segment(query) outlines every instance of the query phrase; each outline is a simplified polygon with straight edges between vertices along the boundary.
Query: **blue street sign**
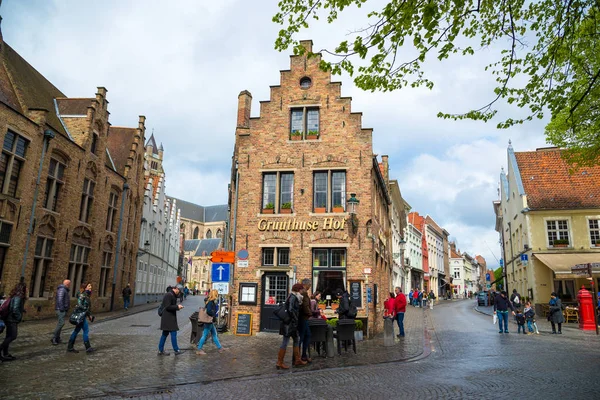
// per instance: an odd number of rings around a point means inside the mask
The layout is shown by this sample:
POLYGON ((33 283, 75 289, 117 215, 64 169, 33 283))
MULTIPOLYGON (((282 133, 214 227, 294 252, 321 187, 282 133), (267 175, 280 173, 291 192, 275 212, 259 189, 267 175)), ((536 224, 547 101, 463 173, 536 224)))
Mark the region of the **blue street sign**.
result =
POLYGON ((500 267, 503 267, 504 263, 504 260, 502 259, 500 259, 499 262, 500 267))
POLYGON ((528 255, 526 254, 521 254, 520 258, 522 262, 523 261, 527 261, 528 259, 528 255))
POLYGON ((491 279, 491 277, 489 273, 486 273, 486 281, 490 281, 491 279))
POLYGON ((230 278, 230 263, 212 263, 212 271, 211 278, 212 282, 229 282, 230 278))
POLYGON ((372 302, 372 290, 371 288, 367 288, 367 302, 370 303, 372 302))

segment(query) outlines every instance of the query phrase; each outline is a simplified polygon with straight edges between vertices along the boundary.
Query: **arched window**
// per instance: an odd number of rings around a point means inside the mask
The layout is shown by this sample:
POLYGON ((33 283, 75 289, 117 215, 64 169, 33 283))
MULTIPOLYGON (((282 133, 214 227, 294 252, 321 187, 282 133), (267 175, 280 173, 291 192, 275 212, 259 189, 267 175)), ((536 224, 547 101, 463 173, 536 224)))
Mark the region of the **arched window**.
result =
POLYGON ((194 230, 193 235, 193 239, 198 239, 199 229, 197 226, 194 230))
POLYGON ((222 238, 222 233, 221 229, 218 229, 216 233, 216 238, 222 238))
POLYGON ((211 239, 212 237, 212 233, 210 229, 206 232, 206 237, 207 239, 211 239))

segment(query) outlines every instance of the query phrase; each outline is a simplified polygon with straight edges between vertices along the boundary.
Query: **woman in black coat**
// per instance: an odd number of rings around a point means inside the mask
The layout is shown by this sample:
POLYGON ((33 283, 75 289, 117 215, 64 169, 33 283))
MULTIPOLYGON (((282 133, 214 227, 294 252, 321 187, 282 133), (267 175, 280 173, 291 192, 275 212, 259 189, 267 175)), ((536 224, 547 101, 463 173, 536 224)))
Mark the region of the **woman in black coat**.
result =
POLYGON ((277 369, 290 369, 283 362, 286 352, 287 347, 289 343, 289 339, 292 338, 293 344, 293 351, 294 359, 293 366, 302 366, 307 364, 307 362, 302 360, 300 356, 298 325, 299 323, 299 314, 303 296, 299 292, 304 289, 302 284, 298 283, 292 286, 292 292, 288 297, 285 304, 286 309, 291 319, 287 324, 282 321, 280 327, 280 334, 283 338, 278 354, 278 358, 276 366, 277 369))
POLYGON ((562 303, 555 292, 551 292, 551 298, 549 302, 549 319, 551 323, 552 329, 552 334, 556 334, 556 324, 558 324, 558 334, 562 334, 561 327, 562 329, 562 324, 565 320, 562 310, 562 303))
POLYGON ((17 338, 18 330, 17 326, 22 320, 24 312, 24 306, 26 299, 26 285, 23 283, 18 283, 11 292, 8 299, 4 300, 10 302, 9 305, 8 315, 5 320, 6 330, 6 335, 4 340, 0 346, 0 361, 4 362, 7 361, 12 361, 17 358, 8 353, 10 343, 17 338))
POLYGON ((179 331, 176 312, 185 307, 181 304, 177 305, 177 297, 183 288, 182 285, 178 285, 164 296, 162 304, 163 312, 162 312, 160 329, 162 330, 162 335, 159 342, 159 351, 158 355, 170 355, 164 349, 167 337, 171 334, 171 342, 175 355, 181 354, 177 342, 177 331, 179 331))

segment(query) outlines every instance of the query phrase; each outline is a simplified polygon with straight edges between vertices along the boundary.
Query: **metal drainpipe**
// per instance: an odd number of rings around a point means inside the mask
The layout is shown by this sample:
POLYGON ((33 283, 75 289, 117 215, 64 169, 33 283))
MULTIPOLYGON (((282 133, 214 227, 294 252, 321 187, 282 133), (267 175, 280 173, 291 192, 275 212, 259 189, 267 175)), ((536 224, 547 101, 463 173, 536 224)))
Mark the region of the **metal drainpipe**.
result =
POLYGON ((48 129, 44 131, 44 138, 42 150, 36 182, 36 184, 34 192, 33 201, 26 241, 22 264, 21 275, 21 282, 24 282, 25 276, 25 271, 27 262, 28 252, 33 231, 34 227, 35 213, 39 188, 43 166, 44 161, 47 149, 49 145, 49 141, 55 137, 54 132, 48 129))
MULTIPOLYGON (((236 191, 235 195, 234 214, 234 221, 232 243, 232 251, 236 251, 236 242, 237 220, 238 199, 239 183, 239 176, 238 163, 236 160, 236 180, 235 189, 236 191)), ((235 267, 235 263, 233 263, 232 266, 231 277, 236 276, 234 275, 235 267)), ((233 288, 233 279, 231 279, 231 285, 233 288)))
POLYGON ((118 269, 118 263, 121 245, 121 241, 123 220, 125 201, 127 193, 129 186, 127 183, 124 183, 120 213, 120 218, 118 231, 116 248, 115 257, 113 276, 112 290, 110 306, 110 311, 113 311, 115 294, 118 269))

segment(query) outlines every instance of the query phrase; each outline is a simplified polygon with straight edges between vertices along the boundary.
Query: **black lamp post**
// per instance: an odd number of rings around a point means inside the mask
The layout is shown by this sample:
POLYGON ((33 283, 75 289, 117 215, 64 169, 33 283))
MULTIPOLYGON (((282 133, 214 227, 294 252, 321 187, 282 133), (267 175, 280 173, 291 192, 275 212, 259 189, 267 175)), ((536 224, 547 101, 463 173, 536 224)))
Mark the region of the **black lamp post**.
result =
POLYGON ((358 219, 356 215, 358 204, 359 206, 359 201, 356 197, 356 193, 352 193, 350 194, 351 198, 347 200, 348 210, 350 217, 350 229, 353 235, 357 234, 358 226, 358 219))

